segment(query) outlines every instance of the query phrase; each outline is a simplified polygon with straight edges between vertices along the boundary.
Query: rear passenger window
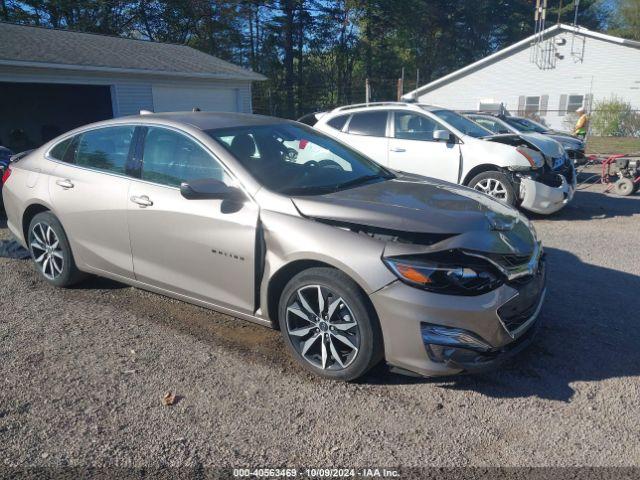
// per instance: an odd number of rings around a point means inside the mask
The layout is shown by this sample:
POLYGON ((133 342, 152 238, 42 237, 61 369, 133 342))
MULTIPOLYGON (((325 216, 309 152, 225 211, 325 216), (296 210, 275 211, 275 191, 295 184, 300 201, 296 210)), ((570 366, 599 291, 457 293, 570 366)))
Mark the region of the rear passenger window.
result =
POLYGON ((327 125, 337 130, 342 130, 349 116, 350 115, 341 115, 327 121, 327 125))
POLYGON ((130 126, 125 126, 121 127, 111 127, 93 130, 87 132, 80 135, 78 144, 76 148, 75 162, 78 166, 82 166, 103 171, 125 174, 128 155, 134 132, 134 127, 130 126))
POLYGON ((144 148, 142 172, 142 179, 148 181, 164 185, 178 187, 183 182, 197 179, 212 178, 226 183, 230 181, 221 165, 205 150, 195 142, 184 135, 174 131, 162 128, 150 127, 147 132, 144 143, 144 148))
POLYGON ((348 126, 348 132, 352 134, 364 135, 381 137, 385 136, 386 129, 387 115, 387 111, 376 111, 372 112, 366 112, 354 114, 348 126))
POLYGON ((65 155, 73 139, 69 138, 54 146, 49 152, 49 156, 54 159, 61 161, 65 161, 65 155))

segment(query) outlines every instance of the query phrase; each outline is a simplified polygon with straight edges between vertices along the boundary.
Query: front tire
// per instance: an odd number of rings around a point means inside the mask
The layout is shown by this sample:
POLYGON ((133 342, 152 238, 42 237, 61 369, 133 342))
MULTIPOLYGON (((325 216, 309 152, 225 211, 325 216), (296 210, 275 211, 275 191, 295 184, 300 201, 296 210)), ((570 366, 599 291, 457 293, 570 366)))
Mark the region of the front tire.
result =
POLYGON ((77 269, 67 237, 58 219, 49 211, 36 214, 29 224, 28 237, 28 247, 35 265, 39 273, 48 283, 57 287, 69 287, 81 281, 86 275, 77 269))
POLYGON ((503 173, 495 171, 489 171, 485 172, 482 172, 471 179, 468 185, 469 187, 481 192, 489 195, 509 205, 515 206, 517 197, 513 185, 509 178, 503 173))
POLYGON ((382 337, 377 317, 362 291, 355 282, 342 272, 331 268, 311 268, 296 275, 289 281, 284 289, 279 302, 279 323, 285 342, 296 361, 309 371, 324 378, 345 381, 352 381, 362 376, 384 357, 382 337))

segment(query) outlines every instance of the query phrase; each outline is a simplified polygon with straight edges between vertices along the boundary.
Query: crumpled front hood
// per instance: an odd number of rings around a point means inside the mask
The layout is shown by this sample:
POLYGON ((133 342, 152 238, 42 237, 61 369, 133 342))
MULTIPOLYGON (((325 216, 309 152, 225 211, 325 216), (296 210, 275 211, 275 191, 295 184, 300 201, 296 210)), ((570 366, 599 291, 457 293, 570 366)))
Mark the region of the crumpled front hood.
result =
POLYGON ((462 239, 466 247, 487 251, 508 252, 530 252, 533 248, 534 240, 528 226, 528 221, 516 210, 472 189, 415 175, 402 174, 395 179, 323 195, 291 198, 302 215, 313 219, 334 221, 340 224, 358 225, 399 232, 446 234, 451 236, 452 248, 462 239), (507 242, 512 246, 505 245, 497 236, 512 238, 507 242))
POLYGON ((558 158, 564 156, 564 151, 561 143, 548 136, 536 133, 520 133, 516 134, 501 134, 484 137, 484 140, 491 141, 496 141, 508 144, 507 142, 501 141, 502 140, 510 138, 515 139, 519 138, 536 148, 546 156, 550 158, 558 158))
POLYGON ((541 152, 551 158, 558 158, 564 156, 564 150, 562 144, 548 136, 536 133, 528 133, 526 134, 519 134, 522 138, 530 142, 540 149, 541 152))

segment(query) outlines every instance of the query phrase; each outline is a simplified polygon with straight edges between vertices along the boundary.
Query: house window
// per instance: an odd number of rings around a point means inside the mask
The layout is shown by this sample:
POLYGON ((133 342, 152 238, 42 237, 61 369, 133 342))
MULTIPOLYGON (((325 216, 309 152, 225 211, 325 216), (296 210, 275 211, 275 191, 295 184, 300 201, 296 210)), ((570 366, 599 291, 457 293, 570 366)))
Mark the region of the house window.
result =
POLYGON ((569 95, 568 97, 567 110, 568 113, 574 112, 579 108, 583 106, 584 99, 584 95, 569 95))
POLYGON ((526 96, 525 107, 525 114, 534 114, 539 112, 540 108, 540 96, 528 96, 527 98, 526 96))

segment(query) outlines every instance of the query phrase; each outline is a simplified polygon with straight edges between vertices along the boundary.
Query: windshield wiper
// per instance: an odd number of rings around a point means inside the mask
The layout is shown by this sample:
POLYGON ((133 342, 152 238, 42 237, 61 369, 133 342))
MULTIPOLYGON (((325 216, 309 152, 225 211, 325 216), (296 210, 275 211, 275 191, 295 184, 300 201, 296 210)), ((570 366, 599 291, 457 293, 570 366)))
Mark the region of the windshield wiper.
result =
POLYGON ((359 185, 377 179, 390 179, 395 177, 391 174, 384 175, 382 174, 367 175, 350 180, 339 184, 319 186, 303 186, 286 188, 281 190, 281 193, 292 195, 319 194, 334 192, 359 185))
POLYGON ((280 193, 291 195, 317 194, 333 192, 336 186, 333 185, 326 185, 322 186, 301 186, 285 188, 280 190, 280 193))
POLYGON ((367 175, 353 179, 349 181, 338 184, 335 187, 335 191, 341 190, 347 188, 352 187, 366 183, 372 180, 379 179, 389 179, 394 177, 391 175, 371 174, 373 175, 367 175))

